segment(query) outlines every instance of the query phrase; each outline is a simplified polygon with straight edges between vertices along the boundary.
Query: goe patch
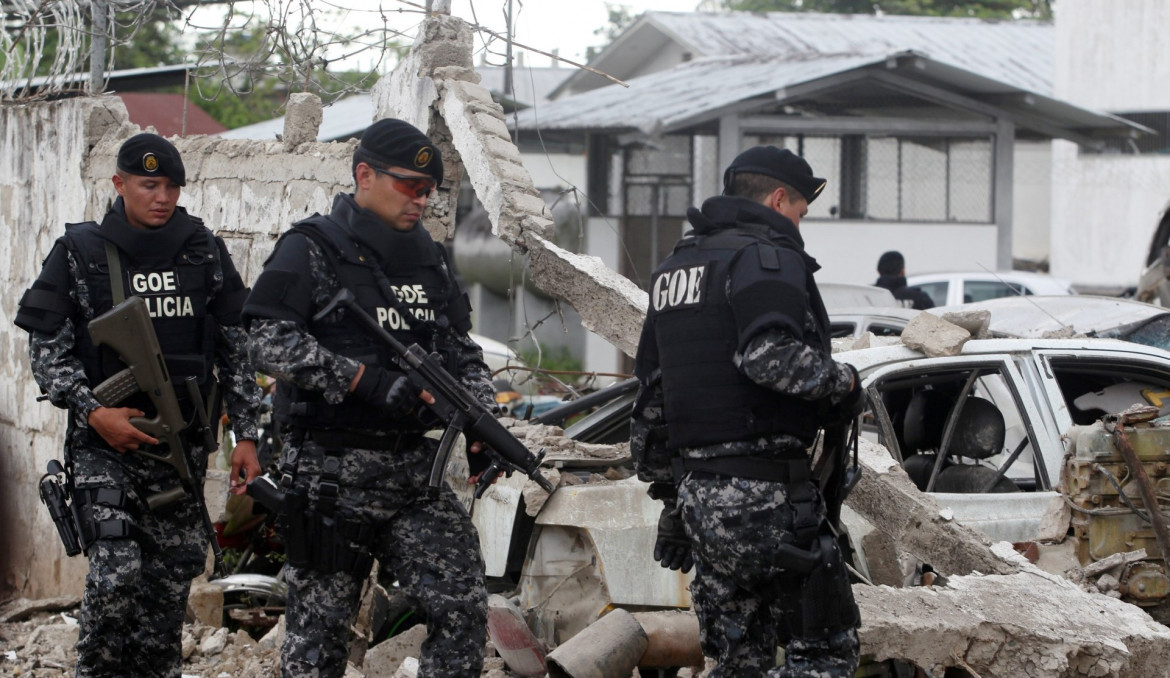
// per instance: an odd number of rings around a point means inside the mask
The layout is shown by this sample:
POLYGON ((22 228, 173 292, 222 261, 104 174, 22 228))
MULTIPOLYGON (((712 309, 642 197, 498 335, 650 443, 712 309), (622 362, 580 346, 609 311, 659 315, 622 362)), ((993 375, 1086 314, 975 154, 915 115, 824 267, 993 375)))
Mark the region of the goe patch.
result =
POLYGON ((705 283, 708 264, 686 265, 656 273, 652 279, 650 295, 650 302, 656 312, 689 308, 702 305, 705 294, 705 283))
POLYGON ((143 270, 131 271, 129 275, 130 294, 142 297, 146 302, 149 313, 152 318, 165 317, 190 317, 195 315, 191 297, 183 294, 179 284, 179 275, 177 269, 165 269, 163 270, 143 270))

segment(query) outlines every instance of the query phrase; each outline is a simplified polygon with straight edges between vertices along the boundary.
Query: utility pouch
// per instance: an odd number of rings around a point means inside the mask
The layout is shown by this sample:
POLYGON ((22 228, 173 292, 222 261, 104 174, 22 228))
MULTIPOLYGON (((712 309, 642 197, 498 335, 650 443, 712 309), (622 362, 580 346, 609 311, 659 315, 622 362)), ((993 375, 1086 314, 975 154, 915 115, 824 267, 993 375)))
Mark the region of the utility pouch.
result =
POLYGON ((859 611, 853 597, 850 581, 834 536, 825 532, 818 537, 819 563, 808 575, 801 589, 801 607, 803 615, 803 637, 810 639, 825 639, 835 634, 855 627, 860 621, 859 611))
POLYGON ((284 505, 287 510, 281 513, 279 521, 284 527, 288 562, 294 566, 322 573, 346 572, 358 578, 364 578, 369 572, 374 559, 368 544, 374 530, 365 521, 338 515, 326 515, 317 510, 306 510, 307 500, 303 489, 286 495, 284 505))
POLYGON ((72 508, 67 501, 64 486, 68 483, 64 468, 57 459, 48 462, 47 471, 39 480, 39 492, 41 501, 45 504, 56 527, 65 549, 66 555, 70 557, 80 554, 81 548, 77 523, 72 508))

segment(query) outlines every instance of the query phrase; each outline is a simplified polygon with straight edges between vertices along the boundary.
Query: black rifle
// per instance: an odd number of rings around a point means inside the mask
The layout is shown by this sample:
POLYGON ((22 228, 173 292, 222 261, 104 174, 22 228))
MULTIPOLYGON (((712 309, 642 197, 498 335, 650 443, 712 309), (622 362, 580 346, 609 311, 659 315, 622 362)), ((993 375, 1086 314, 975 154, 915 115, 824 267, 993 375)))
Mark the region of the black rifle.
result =
MULTIPOLYGON (((167 448, 166 454, 139 447, 136 453, 170 465, 177 471, 182 485, 147 497, 147 505, 153 510, 188 497, 195 503, 202 516, 205 532, 213 551, 216 570, 222 576, 226 576, 222 553, 204 499, 202 485, 197 485, 189 463, 181 433, 191 422, 185 421, 145 302, 141 297, 132 296, 89 323, 89 331, 94 345, 111 347, 127 367, 104 381, 93 389, 95 397, 104 407, 113 407, 129 396, 141 391, 147 394, 155 407, 156 414, 153 418, 131 417, 130 423, 144 433, 165 441, 167 448)), ((186 380, 186 388, 195 405, 209 453, 216 447, 201 397, 193 378, 186 380)))
POLYGON ((831 424, 824 428, 821 453, 814 466, 812 475, 822 494, 826 510, 826 521, 832 531, 845 562, 851 562, 853 552, 849 543, 847 531, 841 523, 841 509, 846 498, 860 480, 862 471, 858 459, 858 420, 855 416, 851 421, 831 424), (848 466, 850 449, 853 453, 853 465, 848 466))
POLYGON ((434 398, 434 404, 422 402, 445 426, 429 477, 429 486, 434 489, 441 487, 454 442, 462 431, 469 440, 479 441, 487 447, 481 452, 489 455, 490 465, 479 477, 474 495, 479 498, 502 472, 510 476, 514 470, 523 472, 550 494, 556 489, 539 471, 544 454, 534 455, 497 420, 492 412, 463 387, 426 352, 416 344, 406 346, 396 339, 358 305, 352 292, 343 288, 313 317, 318 321, 343 306, 382 340, 391 346, 401 359, 401 365, 411 383, 420 389, 428 391, 434 398))

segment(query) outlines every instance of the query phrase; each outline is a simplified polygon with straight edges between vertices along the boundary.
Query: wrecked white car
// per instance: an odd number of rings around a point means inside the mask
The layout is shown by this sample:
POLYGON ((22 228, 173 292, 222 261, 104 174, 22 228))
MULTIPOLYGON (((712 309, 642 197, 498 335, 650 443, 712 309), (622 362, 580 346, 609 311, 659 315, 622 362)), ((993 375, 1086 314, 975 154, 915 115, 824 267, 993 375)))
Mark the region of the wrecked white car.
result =
MULTIPOLYGON (((858 367, 871 404, 863 417, 862 436, 885 446, 921 488, 928 491, 960 521, 1002 541, 1035 541, 1042 515, 1053 502, 1063 503, 1058 488, 1068 448, 1066 435, 1139 402, 1170 412, 1170 352, 1112 339, 1028 340, 992 339, 967 342, 960 355, 932 358, 900 345, 840 353, 836 357, 858 367)), ((522 476, 500 481, 472 509, 490 575, 499 591, 512 593, 536 635, 553 646, 567 640, 612 606, 636 610, 689 607, 688 576, 660 568, 651 557, 659 506, 645 495, 646 485, 629 475, 625 448, 580 443, 567 453, 550 452, 546 462, 574 484, 562 485, 541 507, 526 506, 522 476)), ((611 438, 623 428, 629 410, 630 390, 614 388, 615 402, 568 429, 586 439, 600 431, 611 438)), ((549 433, 547 426, 521 424, 515 430, 530 446, 549 433)), ((1161 450, 1161 465, 1149 464, 1163 491, 1170 485, 1169 455, 1161 450)), ((1145 577, 1159 586, 1167 579, 1162 568, 1159 577, 1145 577)))

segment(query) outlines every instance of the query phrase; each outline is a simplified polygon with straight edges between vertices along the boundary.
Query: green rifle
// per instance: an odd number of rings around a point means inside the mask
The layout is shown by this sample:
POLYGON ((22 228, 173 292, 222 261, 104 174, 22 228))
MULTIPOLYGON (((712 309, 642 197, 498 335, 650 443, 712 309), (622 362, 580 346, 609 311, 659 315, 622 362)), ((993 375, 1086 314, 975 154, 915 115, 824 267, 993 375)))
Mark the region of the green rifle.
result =
MULTIPOLYGON (((127 366, 92 389, 96 398, 104 407, 114 407, 130 396, 140 392, 147 393, 157 412, 153 418, 133 417, 129 420, 135 428, 166 443, 166 454, 140 448, 136 453, 170 465, 177 471, 183 485, 147 497, 147 503, 151 511, 188 497, 195 503, 203 518, 204 529, 213 550, 216 570, 223 576, 226 572, 218 540, 205 503, 201 485, 196 484, 181 435, 191 422, 185 421, 144 298, 132 296, 90 322, 88 328, 94 344, 112 349, 127 366)), ((185 385, 195 407, 209 450, 215 448, 214 436, 198 389, 193 378, 188 378, 185 385)))

